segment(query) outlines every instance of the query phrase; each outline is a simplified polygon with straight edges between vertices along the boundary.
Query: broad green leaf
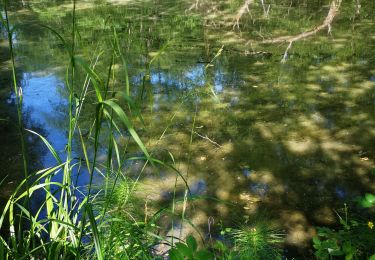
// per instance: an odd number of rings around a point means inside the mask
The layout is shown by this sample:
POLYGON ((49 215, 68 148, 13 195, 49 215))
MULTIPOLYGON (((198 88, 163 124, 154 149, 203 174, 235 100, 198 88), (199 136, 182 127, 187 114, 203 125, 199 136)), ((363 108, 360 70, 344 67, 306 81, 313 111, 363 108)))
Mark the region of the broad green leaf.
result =
POLYGON ((188 246, 192 251, 196 251, 197 249, 197 243, 195 239, 192 235, 189 235, 186 240, 188 246))
POLYGON ((191 249, 186 245, 182 243, 176 243, 175 246, 176 249, 184 256, 191 258, 193 255, 193 253, 191 249))
POLYGON ((206 250, 201 250, 199 251, 195 254, 195 258, 199 260, 207 260, 214 259, 214 256, 210 251, 206 250))
POLYGON ((370 203, 374 204, 375 202, 375 195, 371 194, 369 194, 369 193, 365 195, 366 200, 370 203))
POLYGON ((365 208, 369 208, 375 205, 375 195, 367 193, 368 194, 365 194, 364 198, 361 199, 360 204, 361 206, 365 208))
POLYGON ((171 249, 169 252, 169 259, 172 260, 184 260, 184 258, 182 254, 177 250, 174 248, 175 249, 171 249))

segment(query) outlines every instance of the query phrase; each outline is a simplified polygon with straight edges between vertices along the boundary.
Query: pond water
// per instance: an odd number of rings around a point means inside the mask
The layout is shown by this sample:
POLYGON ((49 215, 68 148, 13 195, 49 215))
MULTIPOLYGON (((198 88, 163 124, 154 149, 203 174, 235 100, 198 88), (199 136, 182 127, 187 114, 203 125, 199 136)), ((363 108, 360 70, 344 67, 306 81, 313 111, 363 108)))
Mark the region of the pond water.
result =
MULTIPOLYGON (((112 33, 108 26, 109 20, 115 27, 128 64, 131 96, 140 103, 145 125, 137 124, 139 133, 149 150, 159 158, 171 161, 168 151, 173 155, 176 166, 187 179, 193 194, 203 196, 195 204, 189 215, 195 225, 206 232, 209 216, 227 225, 242 223, 248 218, 267 217, 285 231, 287 244, 300 248, 306 247, 315 231, 314 225, 333 225, 338 220, 335 211, 353 198, 368 192, 375 192, 374 172, 375 146, 375 30, 373 12, 375 4, 372 0, 361 1, 361 5, 343 3, 333 21, 331 34, 325 29, 309 37, 296 41, 288 51, 286 62, 281 62, 289 43, 266 43, 268 39, 299 34, 323 23, 330 7, 330 1, 270 1, 268 15, 258 2, 249 7, 251 13, 245 12, 239 21, 239 26, 234 26, 242 1, 202 1, 195 7, 195 1, 166 1, 105 0, 99 1, 78 1, 77 9, 78 39, 77 52, 85 59, 97 60, 96 71, 104 76, 111 59, 106 51, 110 49, 112 33), (221 203, 206 198, 220 199, 221 203)), ((11 21, 16 27, 16 53, 19 79, 24 93, 24 117, 27 127, 44 135, 62 155, 67 141, 67 93, 65 83, 65 70, 68 59, 63 47, 52 32, 38 25, 49 25, 69 40, 72 3, 63 1, 15 1, 11 10, 11 21)), ((149 168, 141 178, 141 187, 146 192, 138 195, 158 205, 165 205, 171 199, 176 176, 166 171, 149 168)), ((6 181, 17 183, 17 171, 22 168, 6 162, 18 157, 17 138, 10 132, 11 124, 1 121, 2 145, 2 169, 0 179, 9 172, 13 172, 6 181)), ((13 118, 11 106, 14 102, 9 86, 8 61, 5 54, 6 44, 1 42, 1 106, 4 117, 13 118)), ((35 167, 49 167, 55 162, 36 137, 29 136, 35 167)), ((120 64, 114 64, 120 80, 116 84, 116 90, 121 91, 125 84, 124 72, 120 64)), ((94 113, 94 106, 84 110, 88 130, 94 113)), ((136 174, 140 166, 135 164, 127 166, 128 174, 136 174)), ((83 174, 79 180, 83 186, 88 180, 83 174)), ((182 180, 177 186, 183 196, 182 180)), ((77 81, 84 82, 84 75, 78 76, 77 81)), ((2 188, 3 197, 11 191, 2 188)), ((77 148, 74 156, 79 156, 81 151, 77 148)))

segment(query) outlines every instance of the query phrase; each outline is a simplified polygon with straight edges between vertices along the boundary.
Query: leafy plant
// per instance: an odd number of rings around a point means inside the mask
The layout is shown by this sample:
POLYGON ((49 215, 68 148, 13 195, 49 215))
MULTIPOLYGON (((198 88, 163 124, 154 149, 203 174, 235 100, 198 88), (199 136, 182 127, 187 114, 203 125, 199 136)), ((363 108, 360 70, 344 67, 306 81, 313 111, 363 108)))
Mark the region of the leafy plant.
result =
POLYGON ((281 259, 281 253, 277 245, 282 242, 282 234, 281 234, 268 226, 264 223, 259 223, 256 225, 248 227, 244 227, 230 231, 229 234, 232 238, 234 243, 234 247, 233 249, 241 259, 281 259))
POLYGON ((186 243, 179 242, 175 244, 173 248, 169 251, 169 255, 171 260, 185 260, 183 259, 192 260, 202 260, 213 259, 213 255, 208 249, 204 249, 198 250, 197 242, 193 236, 189 235, 186 240, 186 243))
POLYGON ((353 259, 363 259, 369 257, 375 253, 375 230, 373 229, 374 225, 372 221, 356 220, 355 219, 349 220, 348 217, 348 209, 346 205, 344 211, 345 216, 343 217, 339 215, 339 219, 341 226, 340 228, 336 230, 325 227, 318 228, 317 236, 313 237, 313 246, 315 249, 315 255, 320 259, 329 259, 334 256, 344 257, 348 260, 353 259))

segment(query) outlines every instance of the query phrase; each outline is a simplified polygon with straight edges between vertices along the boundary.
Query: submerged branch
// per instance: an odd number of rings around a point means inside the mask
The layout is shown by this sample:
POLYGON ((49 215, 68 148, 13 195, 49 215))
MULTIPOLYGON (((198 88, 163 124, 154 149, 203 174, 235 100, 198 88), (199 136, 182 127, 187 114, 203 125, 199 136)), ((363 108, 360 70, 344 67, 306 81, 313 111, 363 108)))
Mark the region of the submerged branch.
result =
POLYGON ((283 56, 282 62, 285 62, 288 54, 288 52, 291 47, 293 43, 300 40, 311 36, 326 28, 328 28, 328 33, 331 33, 331 24, 333 21, 339 10, 342 0, 333 0, 331 3, 329 11, 323 23, 313 29, 294 36, 284 36, 273 39, 267 40, 265 40, 261 43, 267 43, 265 44, 274 43, 289 43, 287 48, 283 56))
POLYGON ((205 136, 204 136, 193 130, 193 133, 202 138, 203 139, 207 140, 209 142, 218 148, 222 148, 222 146, 208 137, 207 135, 205 136))

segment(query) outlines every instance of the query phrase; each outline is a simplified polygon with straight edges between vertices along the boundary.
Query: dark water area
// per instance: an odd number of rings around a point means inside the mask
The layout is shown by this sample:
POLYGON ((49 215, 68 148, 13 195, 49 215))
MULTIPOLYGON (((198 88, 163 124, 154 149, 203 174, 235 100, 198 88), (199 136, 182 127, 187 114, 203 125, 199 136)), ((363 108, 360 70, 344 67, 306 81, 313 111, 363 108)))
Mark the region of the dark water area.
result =
MULTIPOLYGON (((286 63, 282 62, 288 43, 265 43, 265 40, 281 36, 296 35, 322 24, 328 12, 330 1, 302 1, 298 5, 288 1, 279 1, 271 6, 267 17, 258 3, 253 6, 250 14, 244 14, 237 28, 234 24, 240 3, 235 1, 205 1, 197 9, 188 1, 152 1, 115 0, 111 1, 77 1, 78 55, 95 63, 98 74, 105 75, 109 66, 112 31, 108 24, 112 23, 117 32, 128 66, 131 95, 140 105, 145 125, 138 124, 136 128, 147 147, 157 158, 171 162, 169 152, 173 155, 176 167, 184 174, 194 195, 218 199, 231 205, 208 199, 197 200, 189 211, 189 218, 202 232, 207 232, 207 218, 212 217, 225 225, 242 224, 245 220, 265 216, 286 232, 286 243, 297 250, 309 246, 311 237, 316 233, 314 225, 336 225, 337 218, 335 211, 358 196, 375 192, 375 30, 373 13, 375 6, 373 1, 362 1, 360 10, 355 4, 343 2, 340 10, 332 24, 332 32, 328 35, 326 29, 294 43, 288 52, 286 63)), ((67 141, 67 92, 65 80, 65 68, 69 61, 63 46, 52 32, 38 25, 49 25, 69 40, 72 3, 62 1, 20 1, 11 8, 11 22, 16 25, 15 44, 19 82, 22 86, 24 98, 23 113, 27 128, 43 134, 62 155, 67 141)), ((2 200, 10 194, 13 184, 22 179, 22 164, 17 164, 19 153, 17 137, 9 121, 0 121, 1 163, 0 180, 8 175, 0 194, 2 200)), ((171 201, 176 176, 162 169, 157 172, 150 166, 139 180, 143 191, 137 194, 158 208, 171 201)), ((11 93, 9 59, 5 41, 0 41, 0 118, 15 120, 14 99, 11 93)), ((55 161, 35 135, 27 135, 32 161, 35 166, 44 168, 55 165, 55 161)), ((122 64, 115 64, 114 71, 122 81, 116 82, 116 91, 124 91, 125 78, 122 64)), ((82 112, 87 121, 85 132, 90 129, 96 108, 88 106, 82 112)), ((124 171, 136 177, 142 164, 127 164, 124 171)), ((79 139, 75 139, 74 156, 80 157, 79 139)), ((79 185, 85 185, 89 178, 83 173, 79 178, 79 185)), ((178 185, 177 194, 185 194, 182 180, 178 185)), ((83 83, 85 74, 81 72, 76 81, 83 83)), ((96 99, 88 95, 88 104, 96 99)), ((125 144, 126 140, 118 139, 119 144, 125 144)))

